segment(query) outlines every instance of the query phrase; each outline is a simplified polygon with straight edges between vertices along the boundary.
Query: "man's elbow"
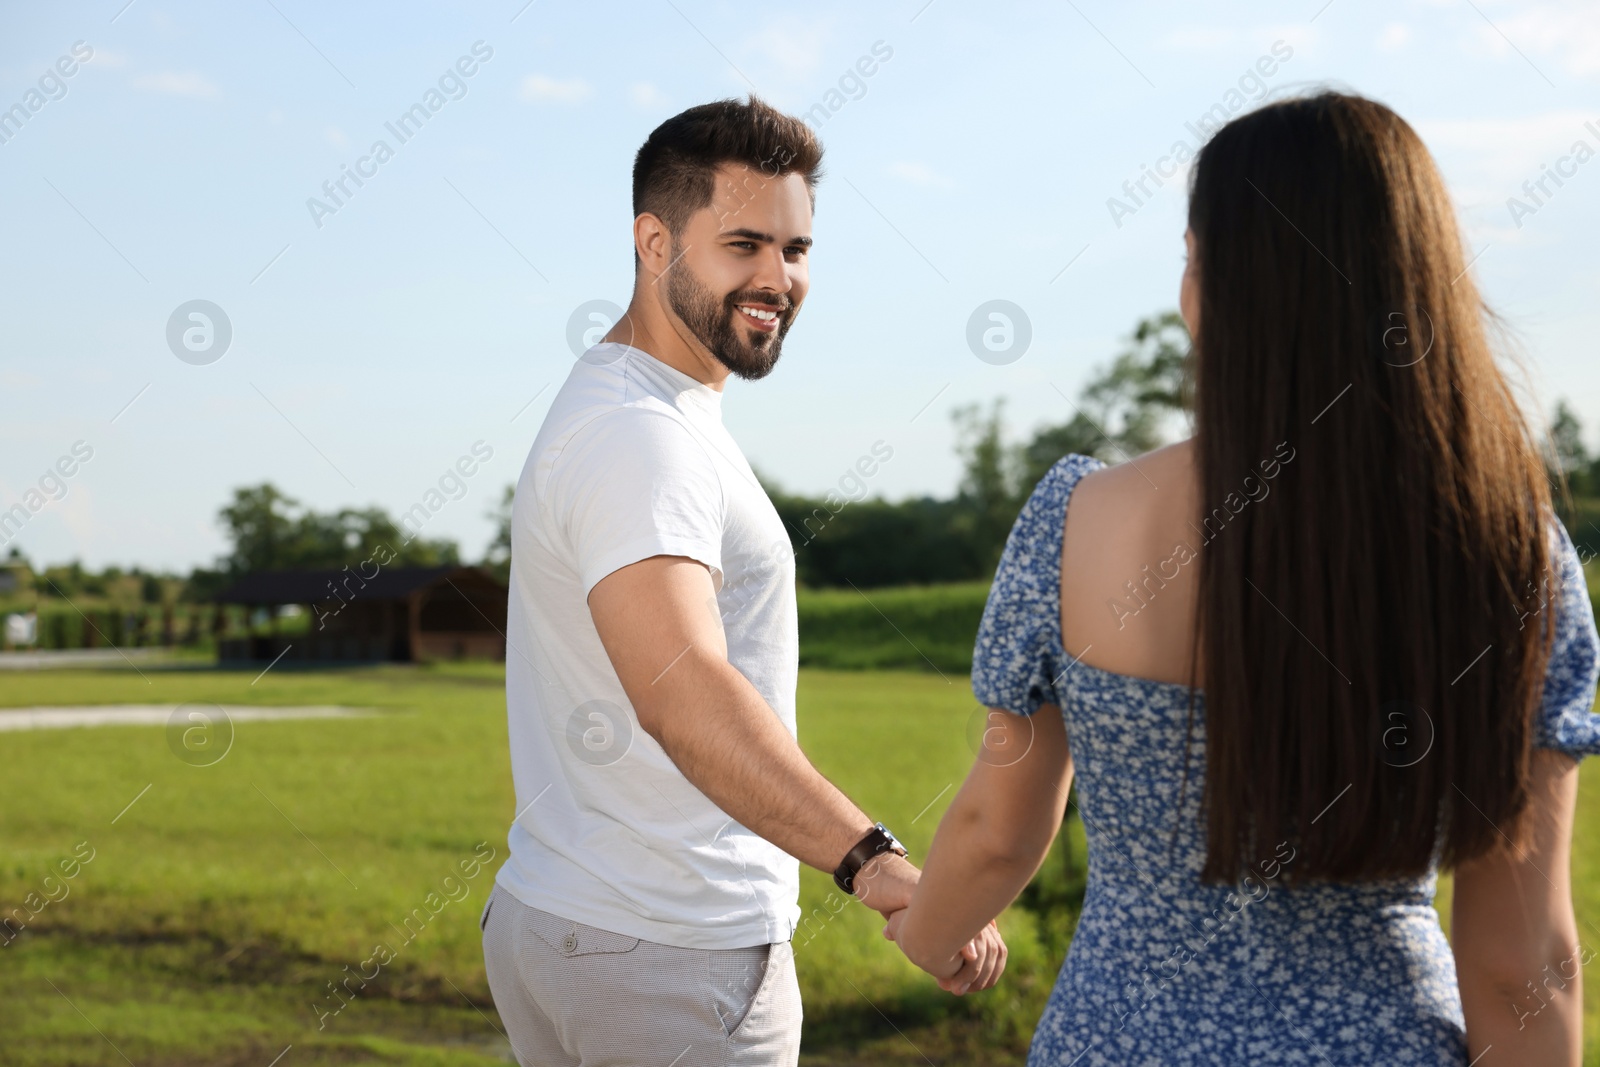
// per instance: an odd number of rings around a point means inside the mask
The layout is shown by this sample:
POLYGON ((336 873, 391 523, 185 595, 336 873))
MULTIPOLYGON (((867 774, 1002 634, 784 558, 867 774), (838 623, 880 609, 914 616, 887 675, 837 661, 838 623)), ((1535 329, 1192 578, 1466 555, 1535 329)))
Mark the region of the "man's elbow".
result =
POLYGON ((665 749, 671 740, 666 736, 668 725, 671 719, 665 712, 665 708, 655 701, 633 701, 635 717, 641 731, 649 736, 665 749))

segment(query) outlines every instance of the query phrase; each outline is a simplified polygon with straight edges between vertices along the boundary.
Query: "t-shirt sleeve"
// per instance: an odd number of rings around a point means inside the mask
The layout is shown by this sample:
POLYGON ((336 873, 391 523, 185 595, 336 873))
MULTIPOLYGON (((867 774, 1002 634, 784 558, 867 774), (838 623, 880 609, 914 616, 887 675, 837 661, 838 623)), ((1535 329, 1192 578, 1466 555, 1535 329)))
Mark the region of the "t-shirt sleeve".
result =
POLYGON ((1556 634, 1544 684, 1542 701, 1535 737, 1536 746, 1561 751, 1576 759, 1600 753, 1600 716, 1593 712, 1597 683, 1600 678, 1600 639, 1581 561, 1566 529, 1552 518, 1551 523, 1559 534, 1560 547, 1556 557, 1560 580, 1559 596, 1552 594, 1556 634))
POLYGON ((688 427, 670 415, 639 408, 621 408, 603 414, 578 431, 564 449, 553 470, 548 502, 553 525, 566 537, 586 596, 604 577, 625 566, 658 555, 686 556, 709 567, 717 589, 722 581, 721 551, 725 509, 722 485, 713 459, 688 427))
POLYGON ((1065 669, 1059 650, 1059 578, 1062 526, 1071 489, 1086 470, 1081 456, 1068 455, 1041 479, 1013 525, 998 565, 981 620, 973 657, 972 685, 975 698, 984 706, 1023 715, 1032 715, 1044 704, 1062 705, 1063 698, 1056 689, 1065 669))

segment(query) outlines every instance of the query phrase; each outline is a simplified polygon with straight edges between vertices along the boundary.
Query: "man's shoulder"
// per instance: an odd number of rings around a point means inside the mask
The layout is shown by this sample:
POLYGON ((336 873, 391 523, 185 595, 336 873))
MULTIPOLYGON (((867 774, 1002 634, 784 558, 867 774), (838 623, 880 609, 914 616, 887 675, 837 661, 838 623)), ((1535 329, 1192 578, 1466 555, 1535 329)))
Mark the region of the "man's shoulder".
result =
POLYGON ((558 395, 531 449, 527 464, 536 496, 544 500, 561 485, 576 486, 598 479, 620 484, 654 476, 680 478, 687 476, 697 483, 715 477, 715 465, 688 419, 671 404, 652 396, 595 396, 580 388, 575 395, 558 395))
POLYGON ((551 450, 559 455, 575 437, 626 438, 659 434, 665 422, 687 427, 687 419, 675 406, 652 392, 631 386, 624 362, 596 364, 580 360, 573 368, 552 402, 534 444, 534 453, 551 450))

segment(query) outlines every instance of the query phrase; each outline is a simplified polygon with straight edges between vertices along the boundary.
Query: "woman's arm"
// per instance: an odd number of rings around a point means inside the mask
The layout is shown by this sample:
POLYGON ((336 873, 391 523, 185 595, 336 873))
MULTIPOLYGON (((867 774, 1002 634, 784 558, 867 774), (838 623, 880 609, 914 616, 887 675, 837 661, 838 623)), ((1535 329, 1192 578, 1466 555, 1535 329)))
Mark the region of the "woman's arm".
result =
POLYGON ((1569 859, 1578 777, 1577 764, 1566 755, 1546 750, 1534 751, 1527 849, 1519 854, 1495 854, 1462 865, 1455 873, 1452 915, 1452 940, 1466 1024, 1469 1059, 1486 1067, 1578 1067, 1582 1057, 1582 965, 1592 955, 1579 944, 1571 898, 1569 859))
POLYGON ((1031 718, 991 709, 979 757, 938 827, 909 908, 895 916, 886 932, 913 963, 942 979, 957 972, 962 962, 958 952, 1017 897, 1042 864, 1062 822, 1073 770, 1060 708, 1046 703, 1031 718))

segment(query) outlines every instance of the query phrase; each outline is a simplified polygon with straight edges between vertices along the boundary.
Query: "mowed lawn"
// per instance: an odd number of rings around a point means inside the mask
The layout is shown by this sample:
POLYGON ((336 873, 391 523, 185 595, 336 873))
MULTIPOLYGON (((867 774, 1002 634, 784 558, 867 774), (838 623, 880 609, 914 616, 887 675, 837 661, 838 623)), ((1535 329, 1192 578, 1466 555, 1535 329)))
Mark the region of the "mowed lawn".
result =
MULTIPOLYGON (((161 726, 0 732, 0 913, 50 900, 0 952, 0 1061, 21 1065, 253 1065, 359 1064, 480 1065, 510 1059, 484 979, 477 923, 514 808, 506 746, 502 673, 495 664, 304 671, 237 672, 203 669, 7 672, 0 676, 0 705, 157 704, 347 705, 379 709, 371 718, 238 723, 231 750, 212 766, 192 766, 176 757, 161 726), (334 999, 333 986, 356 974, 357 995, 334 999)), ((801 894, 809 919, 795 943, 807 1018, 805 1064, 1019 1064, 1060 960, 1043 946, 1032 913, 1015 908, 1001 919, 1013 956, 999 989, 959 1000, 941 993, 881 938, 878 917, 856 902, 840 908, 828 876, 807 870, 801 894)), ((897 830, 919 857, 971 761, 976 709, 960 673, 807 670, 800 677, 801 742, 812 759, 863 806, 897 830)), ((1586 769, 1573 872, 1584 944, 1600 950, 1600 771, 1586 769)), ((1599 984, 1591 975, 1587 996, 1591 1064, 1600 1065, 1599 984)))

